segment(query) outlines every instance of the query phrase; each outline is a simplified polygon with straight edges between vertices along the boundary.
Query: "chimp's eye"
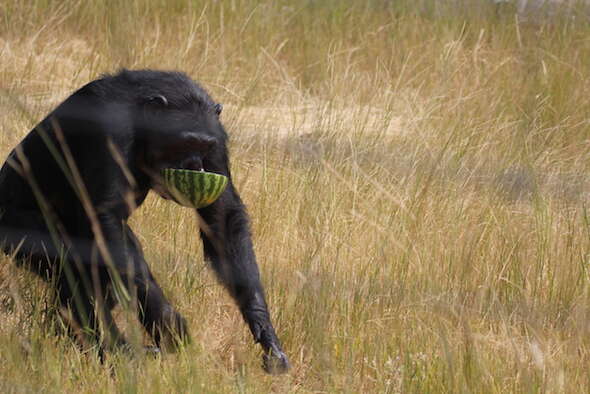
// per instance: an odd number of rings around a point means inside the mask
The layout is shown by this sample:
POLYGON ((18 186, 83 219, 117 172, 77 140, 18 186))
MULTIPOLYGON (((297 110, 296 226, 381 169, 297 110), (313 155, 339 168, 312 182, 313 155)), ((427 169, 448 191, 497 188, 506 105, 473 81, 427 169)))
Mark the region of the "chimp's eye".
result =
POLYGON ((151 103, 166 107, 167 105, 168 107, 168 101, 165 96, 161 95, 153 95, 155 96, 151 96, 148 100, 149 103, 151 103))

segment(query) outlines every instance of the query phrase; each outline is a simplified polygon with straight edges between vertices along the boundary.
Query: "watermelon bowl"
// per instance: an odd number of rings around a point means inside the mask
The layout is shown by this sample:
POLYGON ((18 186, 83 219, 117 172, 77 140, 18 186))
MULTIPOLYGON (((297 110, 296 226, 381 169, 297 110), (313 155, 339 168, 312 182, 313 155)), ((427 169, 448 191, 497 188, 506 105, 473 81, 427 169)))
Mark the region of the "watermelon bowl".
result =
POLYGON ((180 169, 166 168, 161 173, 166 187, 174 199, 182 206, 193 208, 203 208, 215 202, 223 192, 227 186, 228 178, 224 175, 203 171, 199 171, 184 169, 180 169))

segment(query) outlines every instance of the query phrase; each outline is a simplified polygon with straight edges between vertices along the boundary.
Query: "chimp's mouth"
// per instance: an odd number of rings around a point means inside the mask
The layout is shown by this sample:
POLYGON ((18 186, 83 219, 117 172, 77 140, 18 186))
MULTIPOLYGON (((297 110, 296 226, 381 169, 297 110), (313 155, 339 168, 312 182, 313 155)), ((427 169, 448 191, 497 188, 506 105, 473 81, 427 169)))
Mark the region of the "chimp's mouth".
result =
POLYGON ((201 165, 197 167, 177 167, 173 169, 182 170, 187 170, 194 171, 205 172, 205 170, 203 166, 201 165))

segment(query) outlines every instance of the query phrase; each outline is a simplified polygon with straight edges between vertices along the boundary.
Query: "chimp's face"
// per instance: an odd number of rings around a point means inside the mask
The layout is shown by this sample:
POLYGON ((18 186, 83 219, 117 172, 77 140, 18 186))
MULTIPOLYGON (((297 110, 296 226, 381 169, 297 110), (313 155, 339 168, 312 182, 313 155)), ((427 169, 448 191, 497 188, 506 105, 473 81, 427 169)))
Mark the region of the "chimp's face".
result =
POLYGON ((139 156, 139 168, 149 176, 152 182, 152 188, 164 198, 171 198, 163 186, 161 171, 166 168, 171 168, 209 171, 207 164, 209 155, 221 146, 225 133, 219 119, 222 108, 220 104, 211 104, 206 106, 198 102, 186 102, 182 107, 170 104, 164 96, 159 95, 145 103, 142 107, 138 133, 141 140, 139 156))

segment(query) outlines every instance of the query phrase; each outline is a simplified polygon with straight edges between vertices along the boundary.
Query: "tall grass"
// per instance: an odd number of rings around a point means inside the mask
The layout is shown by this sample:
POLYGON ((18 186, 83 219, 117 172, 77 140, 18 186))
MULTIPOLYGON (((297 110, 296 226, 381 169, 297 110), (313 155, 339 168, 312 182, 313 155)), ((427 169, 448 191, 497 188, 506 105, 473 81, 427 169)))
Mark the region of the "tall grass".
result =
POLYGON ((154 359, 132 358, 115 354, 103 365, 78 350, 66 336, 56 336, 44 287, 5 257, 0 266, 0 392, 48 391, 53 392, 266 392, 578 392, 590 390, 590 223, 588 205, 590 141, 590 28, 585 7, 572 5, 519 15, 513 5, 481 1, 254 1, 94 1, 10 0, 0 4, 0 148, 4 155, 55 105, 83 83, 120 67, 182 69, 198 80, 226 107, 221 117, 232 137, 231 152, 235 181, 251 213, 255 245, 275 324, 294 366, 289 376, 266 377, 259 367, 259 354, 235 307, 204 264, 193 216, 186 210, 152 196, 131 219, 157 278, 189 322, 195 342, 181 354, 154 359))

